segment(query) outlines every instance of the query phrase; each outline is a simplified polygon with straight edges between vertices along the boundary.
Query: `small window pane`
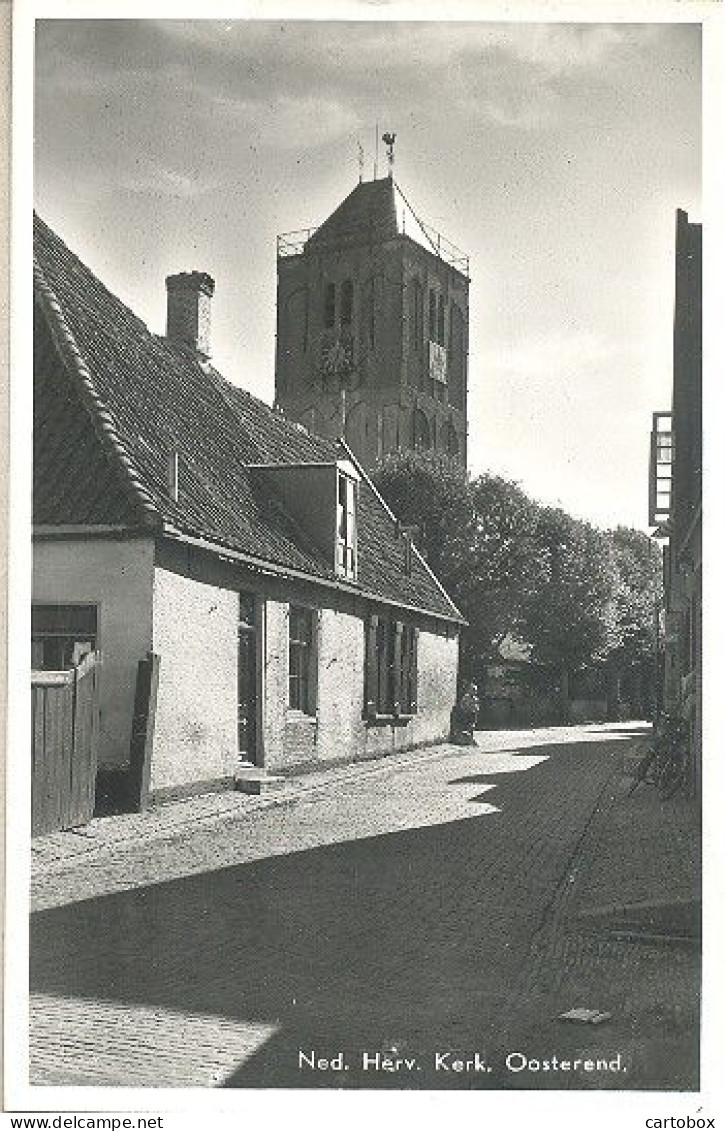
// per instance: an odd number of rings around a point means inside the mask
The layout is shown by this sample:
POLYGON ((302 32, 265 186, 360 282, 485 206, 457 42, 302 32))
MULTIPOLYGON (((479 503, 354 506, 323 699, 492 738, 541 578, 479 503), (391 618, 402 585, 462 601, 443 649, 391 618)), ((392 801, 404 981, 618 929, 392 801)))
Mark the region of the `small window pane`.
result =
POLYGON ((42 670, 65 670, 80 662, 82 657, 96 648, 97 636, 97 608, 91 605, 33 605, 31 612, 31 654, 33 667, 42 670))
POLYGON ((314 639, 313 632, 315 614, 313 610, 291 606, 289 612, 289 705, 291 709, 301 711, 307 714, 313 714, 315 709, 312 692, 312 666, 315 661, 313 643, 314 639))

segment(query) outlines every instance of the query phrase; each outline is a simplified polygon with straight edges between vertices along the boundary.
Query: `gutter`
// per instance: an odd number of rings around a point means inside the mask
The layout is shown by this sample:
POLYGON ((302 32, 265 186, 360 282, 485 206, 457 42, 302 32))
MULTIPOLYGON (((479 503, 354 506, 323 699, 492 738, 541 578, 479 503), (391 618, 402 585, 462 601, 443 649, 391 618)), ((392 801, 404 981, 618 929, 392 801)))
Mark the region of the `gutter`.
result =
POLYGON ((183 532, 169 524, 165 523, 162 531, 163 535, 174 541, 212 552, 233 561, 243 564, 252 570, 262 575, 297 580, 363 599, 373 603, 429 617, 436 620, 465 627, 468 623, 463 619, 377 595, 346 582, 323 578, 297 569, 281 566, 194 535, 183 532))

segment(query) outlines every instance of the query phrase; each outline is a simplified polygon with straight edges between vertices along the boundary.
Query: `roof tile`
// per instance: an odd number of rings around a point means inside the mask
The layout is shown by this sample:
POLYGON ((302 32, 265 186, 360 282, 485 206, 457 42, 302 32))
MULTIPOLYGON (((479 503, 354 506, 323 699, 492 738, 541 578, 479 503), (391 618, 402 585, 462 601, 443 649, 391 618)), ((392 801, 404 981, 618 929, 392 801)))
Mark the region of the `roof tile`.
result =
MULTIPOLYGON (((249 473, 250 463, 330 463, 347 456, 347 451, 334 442, 314 436, 245 391, 228 383, 214 368, 200 364, 193 352, 154 334, 82 264, 50 228, 35 217, 35 258, 41 284, 40 302, 54 339, 66 334, 77 370, 84 372, 92 393, 82 405, 76 388, 64 391, 51 381, 41 381, 36 399, 36 436, 44 441, 35 446, 35 522, 131 522, 133 506, 118 488, 123 470, 137 484, 139 503, 181 531, 327 583, 337 580, 332 568, 281 506, 270 507, 249 473), (109 468, 95 440, 105 427, 112 433, 119 466, 109 468), (179 455, 179 498, 176 502, 167 491, 167 462, 174 451, 179 455), (58 488, 61 481, 74 487, 69 491, 58 488), (87 417, 73 420, 83 410, 87 417)), ((363 473, 359 519, 359 589, 365 594, 455 620, 460 615, 416 554, 410 575, 405 573, 403 552, 393 519, 363 473)), ((73 365, 65 358, 65 374, 73 386, 73 365)))

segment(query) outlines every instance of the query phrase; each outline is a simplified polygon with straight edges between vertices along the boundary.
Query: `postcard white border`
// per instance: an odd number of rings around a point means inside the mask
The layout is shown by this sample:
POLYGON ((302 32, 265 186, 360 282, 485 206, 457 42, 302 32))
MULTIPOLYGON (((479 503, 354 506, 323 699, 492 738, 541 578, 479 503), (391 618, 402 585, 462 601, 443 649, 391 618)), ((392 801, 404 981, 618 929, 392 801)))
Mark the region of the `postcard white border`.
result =
POLYGON ((295 1125, 369 1127, 371 1119, 386 1127, 405 1121, 436 1122, 467 1118, 472 1126, 586 1128, 643 1127, 647 1116, 716 1116, 716 1127, 725 1121, 722 1078, 725 946, 723 919, 725 869, 721 809, 725 786, 720 675, 722 668, 723 587, 718 575, 723 552, 722 487, 725 483, 723 423, 723 202, 725 198, 722 153, 725 119, 723 100, 725 65, 723 5, 672 0, 485 3, 481 0, 453 0, 446 6, 421 0, 346 0, 226 2, 191 3, 180 0, 107 0, 101 8, 97 0, 16 0, 13 10, 13 82, 11 292, 11 441, 8 679, 7 905, 5 1106, 11 1111, 176 1113, 169 1127, 197 1126, 199 1114, 219 1125, 239 1126, 240 1115, 266 1126, 283 1117, 295 1125), (537 1092, 424 1092, 161 1089, 34 1087, 28 1083, 27 1024, 30 798, 28 744, 29 695, 30 521, 31 480, 28 454, 30 437, 32 352, 32 215, 33 30, 35 18, 121 18, 310 19, 671 23, 703 23, 705 114, 704 274, 705 278, 705 733, 705 992, 703 1013, 702 1086, 701 1093, 537 1092))

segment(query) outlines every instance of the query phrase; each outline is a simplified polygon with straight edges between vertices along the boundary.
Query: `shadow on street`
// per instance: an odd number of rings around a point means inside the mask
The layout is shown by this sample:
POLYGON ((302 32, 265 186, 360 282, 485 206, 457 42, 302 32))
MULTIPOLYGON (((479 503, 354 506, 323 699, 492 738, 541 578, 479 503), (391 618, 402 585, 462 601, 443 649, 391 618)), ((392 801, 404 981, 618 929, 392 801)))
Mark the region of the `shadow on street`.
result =
MULTIPOLYGON (((237 1066, 224 1082, 231 1087, 516 1088, 515 1078, 504 1082, 502 1035, 510 994, 555 891, 565 873, 602 787, 615 769, 619 743, 532 746, 521 753, 538 760, 526 773, 496 774, 493 811, 455 820, 282 854, 38 912, 31 923, 31 989, 35 994, 138 1005, 270 1026, 271 1037, 237 1066), (435 1053, 450 1050, 461 1056, 478 1052, 490 1068, 460 1075, 435 1070, 435 1053), (416 1061, 414 1070, 362 1071, 362 1054, 386 1052, 416 1061), (342 1055, 347 1067, 339 1071, 299 1068, 300 1051, 320 1057, 342 1055)), ((449 781, 446 788, 485 783, 489 775, 483 773, 449 781)))

